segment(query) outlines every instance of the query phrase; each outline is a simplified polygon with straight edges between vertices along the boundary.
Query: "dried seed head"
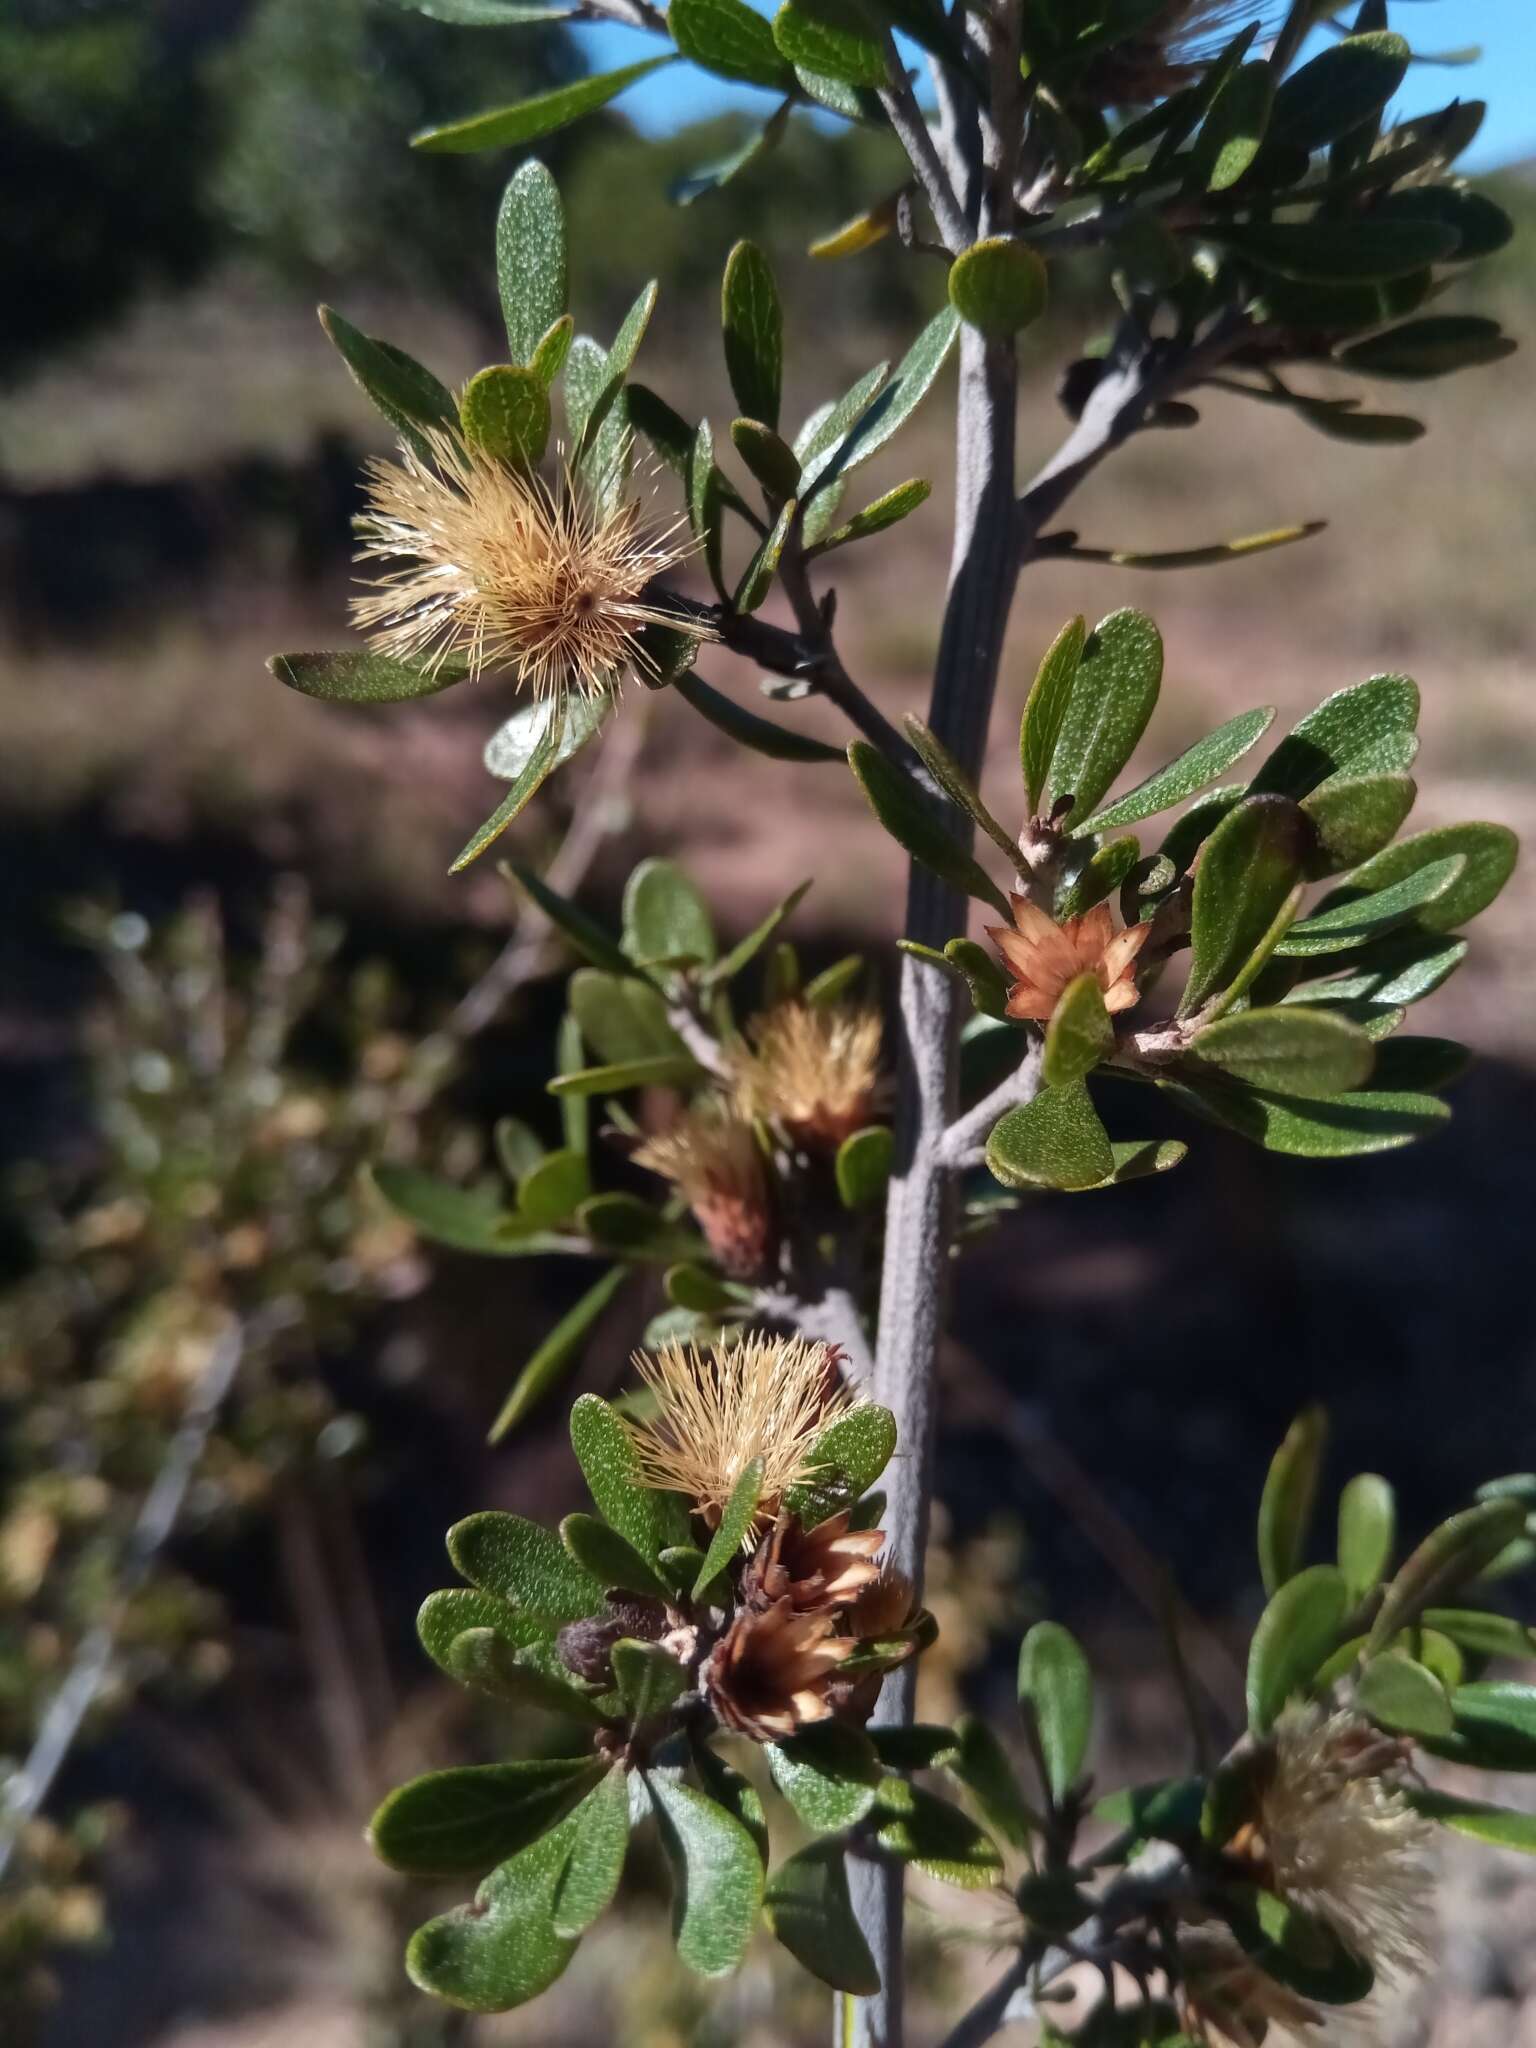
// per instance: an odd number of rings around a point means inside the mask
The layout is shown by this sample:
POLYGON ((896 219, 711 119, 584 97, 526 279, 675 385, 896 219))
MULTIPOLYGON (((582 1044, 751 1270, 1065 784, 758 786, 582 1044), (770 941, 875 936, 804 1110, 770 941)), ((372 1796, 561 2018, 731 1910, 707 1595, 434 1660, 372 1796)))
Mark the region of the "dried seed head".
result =
POLYGON ((705 628, 645 600, 647 588, 688 553, 674 528, 648 531, 633 500, 606 511, 586 499, 567 473, 554 488, 439 429, 419 428, 429 455, 403 443, 397 461, 372 460, 365 469, 367 509, 358 521, 360 563, 386 564, 366 595, 353 599, 353 618, 381 653, 437 667, 450 658, 464 660, 471 676, 504 668, 538 695, 557 696, 572 688, 592 696, 616 684, 629 667, 655 670, 639 636, 651 625, 705 634, 705 628))
POLYGON ((1399 1787, 1381 1774, 1381 1745, 1373 1730, 1355 1716, 1302 1710, 1283 1717, 1276 1729, 1274 1765, 1261 1794, 1257 1823, 1272 1888, 1309 1913, 1327 1921, 1344 1942, 1371 1963, 1379 1974, 1414 1974, 1424 1969, 1432 1907, 1431 1828, 1408 1804, 1399 1787))
POLYGON ((1013 977, 1006 1010, 1012 1018, 1049 1021, 1065 988, 1082 973, 1093 973, 1102 991, 1106 1010, 1113 1014, 1129 1009, 1140 999, 1135 977, 1135 960, 1150 934, 1151 925, 1128 926, 1116 935, 1112 915, 1106 904, 1097 905, 1082 917, 1070 918, 1059 925, 1021 894, 1010 896, 1015 924, 986 928, 1013 977))
POLYGON ((1257 1968, 1226 1929, 1202 1926, 1180 1930, 1178 1944, 1182 1979, 1178 1995, 1181 2023, 1197 2041, 1230 2043, 1232 2048, 1280 2048, 1275 2029, 1281 2029, 1285 2042, 1297 2042, 1304 2030, 1323 2025, 1324 2012, 1257 1968))
POLYGON ((864 1641, 892 1637, 913 1617, 914 1590, 911 1580, 889 1564, 860 1591, 847 1612, 846 1623, 854 1635, 864 1641))
POLYGON ((1285 0, 1167 0, 1167 4, 1136 34, 1118 41, 1093 63, 1084 81, 1084 90, 1103 106, 1124 106, 1150 103, 1191 82, 1237 32, 1259 15, 1261 39, 1274 30, 1285 11, 1285 0))
POLYGON ((833 1150, 875 1115, 883 1093, 879 1065, 882 1028, 878 1010, 855 1004, 812 1005, 789 1000, 749 1023, 746 1044, 737 1047, 732 1058, 732 1076, 741 1113, 781 1124, 798 1143, 818 1149, 833 1150))
POLYGON ((834 1635, 835 1617, 832 1612, 798 1613, 787 1597, 760 1611, 742 1609, 705 1662, 700 1676, 707 1699, 721 1721, 756 1742, 780 1740, 803 1725, 828 1718, 833 1709, 829 1691, 840 1664, 858 1648, 854 1638, 834 1635))
POLYGON ((647 1483, 684 1493, 713 1526, 746 1467, 757 1457, 765 1462, 757 1525, 776 1515, 784 1490, 807 1474, 809 1455, 824 1426, 851 1403, 837 1378, 834 1353, 823 1343, 754 1333, 731 1338, 702 1352, 694 1343, 668 1342, 652 1354, 637 1351, 634 1363, 660 1403, 655 1421, 627 1423, 647 1483))
POLYGON ((681 1115, 669 1129, 636 1148, 635 1163, 673 1182, 688 1202, 714 1254, 724 1270, 734 1278, 755 1278, 768 1266, 775 1242, 768 1177, 753 1126, 733 1114, 727 1104, 711 1099, 681 1115))

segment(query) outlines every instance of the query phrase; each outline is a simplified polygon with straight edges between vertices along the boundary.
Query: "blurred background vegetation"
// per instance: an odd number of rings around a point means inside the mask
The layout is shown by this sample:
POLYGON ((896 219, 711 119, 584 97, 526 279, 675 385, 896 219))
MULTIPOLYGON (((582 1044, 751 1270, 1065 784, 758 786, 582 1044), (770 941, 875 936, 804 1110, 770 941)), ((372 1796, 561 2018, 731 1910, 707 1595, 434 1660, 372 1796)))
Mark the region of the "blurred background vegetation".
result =
MULTIPOLYGON (((656 1960, 647 1872, 561 2005, 474 2026, 421 2008, 396 1959, 421 1903, 372 1865, 357 1831, 377 1789, 413 1767, 502 1750, 518 1734, 445 1698, 411 1644, 414 1606, 441 1577, 441 1528, 475 1505, 556 1514, 575 1499, 560 1408, 490 1455, 482 1438, 515 1369, 573 1295, 564 1269, 421 1254, 370 1206, 357 1169, 381 1155, 476 1171, 495 1117, 551 1122, 541 1090, 559 1001, 536 973, 470 1019, 454 1009, 507 938, 514 905, 491 869, 449 884, 446 863, 487 807, 479 747, 506 708, 466 692, 424 707, 333 711, 278 691, 261 666, 272 646, 334 643, 344 612, 357 467, 379 432, 312 318, 322 298, 459 381, 498 353, 490 230, 507 160, 409 155, 411 128, 575 76, 583 59, 564 31, 467 32, 375 0, 9 0, 0 15, 0 889, 0 1148, 8 1174, 0 1303, 0 1757, 19 1758, 93 1626, 116 1631, 108 1684, 0 1892, 0 2039, 173 2048, 425 2048, 460 2041, 773 2042, 817 2036, 820 2009, 777 2008, 765 1961, 707 2009, 656 1960), (118 1597, 142 1501, 232 1320, 248 1337, 174 1539, 127 1603, 118 1597)), ((1309 1168, 1205 1137, 1179 1175, 1103 1206, 1044 1203, 975 1266, 956 1313, 941 1484, 954 1505, 935 1575, 951 1648, 928 1682, 985 1702, 1009 1688, 992 1643, 1046 1601, 1122 1676, 1103 1758, 1176 1756, 1176 1695, 1155 1654, 1165 1564, 1194 1603, 1199 1681, 1218 1697, 1238 1683, 1227 1645, 1255 1607, 1249 1513, 1270 1449, 1305 1398, 1328 1399, 1345 1462, 1391 1470, 1416 1521, 1528 1453, 1536 1395, 1526 1302, 1536 959, 1529 875, 1501 899, 1437 1015, 1483 1050, 1448 1136, 1392 1162, 1309 1168)), ((1020 600, 995 766, 1039 653, 1067 614, 1143 603, 1163 624, 1173 680, 1151 747, 1159 760, 1231 710, 1272 700, 1288 718, 1375 668, 1404 667, 1426 687, 1420 825, 1479 814, 1528 828, 1536 811, 1529 563, 1536 545, 1536 385, 1530 353, 1422 393, 1427 446, 1342 448, 1278 411, 1213 396, 1198 429, 1146 435, 1084 492, 1077 520, 1091 544, 1175 547, 1323 516, 1330 532, 1280 556, 1154 583, 1132 571, 1036 568, 1020 600)), ((747 132, 733 116, 646 141, 609 113, 550 140, 571 223, 578 324, 607 334, 648 276, 663 286, 641 373, 666 395, 724 417, 714 310, 723 255, 745 233, 771 249, 790 313, 790 400, 806 409, 903 342, 943 293, 943 269, 888 243, 847 264, 816 264, 804 248, 897 181, 890 141, 796 124, 771 159, 685 206, 671 196, 747 132)), ((607 808, 586 894, 607 909, 640 853, 677 853, 737 931, 818 863, 796 932, 813 961, 896 935, 901 877, 847 777, 737 756, 677 700, 632 705, 645 737, 607 808)), ((848 558, 840 617, 850 658, 891 710, 920 702, 945 574, 945 404, 936 397, 899 452, 939 487, 892 545, 848 558)), ((1519 165, 1487 182, 1522 231, 1458 293, 1527 338, 1536 326, 1536 181, 1519 165)), ((1061 432, 1051 374, 1087 334, 1088 280, 1067 272, 1029 349, 1024 444, 1043 458, 1061 432)), ((1443 2013, 1394 2038, 1464 2043, 1484 2007, 1513 2039, 1510 1996, 1468 1964, 1443 2013)), ((612 1387, 643 1316, 632 1306, 600 1327, 583 1384, 612 1387)), ((934 1991, 987 1934, 931 1919, 923 1936, 934 1991)), ((522 852, 544 859, 565 829, 564 798, 527 820, 522 852)), ((750 692, 753 677, 718 657, 711 679, 750 692)))

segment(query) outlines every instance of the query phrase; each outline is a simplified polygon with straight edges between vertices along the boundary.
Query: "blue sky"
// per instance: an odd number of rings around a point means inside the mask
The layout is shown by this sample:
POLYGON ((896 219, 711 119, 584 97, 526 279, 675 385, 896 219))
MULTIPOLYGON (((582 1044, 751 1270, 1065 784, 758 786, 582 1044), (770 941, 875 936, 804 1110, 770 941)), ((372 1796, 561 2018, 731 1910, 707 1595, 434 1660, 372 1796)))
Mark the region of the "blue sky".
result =
MULTIPOLYGON (((1480 171, 1536 154, 1536 0, 1404 0, 1392 8, 1392 22, 1425 54, 1481 44, 1482 56, 1474 63, 1453 68, 1425 65, 1414 68, 1401 98, 1401 111, 1412 113, 1455 97, 1487 99, 1489 116, 1464 168, 1480 171)), ((769 95, 709 77, 691 66, 675 65, 643 82, 619 104, 639 125, 654 132, 733 107, 764 111, 773 104, 769 95)), ((606 69, 657 52, 656 38, 623 28, 596 25, 578 30, 594 69, 606 69)))

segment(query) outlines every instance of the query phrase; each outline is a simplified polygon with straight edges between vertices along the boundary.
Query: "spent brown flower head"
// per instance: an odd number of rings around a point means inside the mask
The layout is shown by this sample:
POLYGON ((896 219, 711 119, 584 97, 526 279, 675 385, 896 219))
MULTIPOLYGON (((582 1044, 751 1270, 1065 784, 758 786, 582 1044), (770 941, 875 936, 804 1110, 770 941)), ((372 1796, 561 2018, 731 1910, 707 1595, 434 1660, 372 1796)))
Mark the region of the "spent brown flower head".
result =
POLYGON ((796 1142, 817 1150, 834 1150, 852 1133, 870 1123, 883 1098, 880 1062, 882 1027, 878 1010, 858 1004, 813 1005, 796 1000, 781 1003, 748 1024, 745 1044, 738 1044, 731 1057, 731 1075, 742 1114, 780 1124, 796 1142))
POLYGON ((1205 1925, 1179 1931, 1178 1948, 1182 1977, 1178 1997, 1182 2024, 1196 2040, 1239 2048, 1279 2048, 1277 2028, 1285 2041, 1293 2043, 1307 2030, 1323 2025, 1324 2012, 1260 1970, 1226 1929, 1205 1925))
POLYGON ((1136 33, 1115 43, 1092 63, 1084 79, 1084 89, 1105 106, 1149 104, 1190 83, 1237 31, 1259 15, 1261 38, 1275 29, 1286 10, 1285 0, 1269 0, 1266 6, 1252 0, 1169 0, 1136 33))
POLYGON ((833 1710, 833 1687, 840 1664, 859 1647, 853 1637, 834 1634, 837 1617, 833 1611, 799 1612, 787 1596, 762 1610, 742 1608, 702 1666, 701 1678, 708 1701, 722 1723, 759 1742, 781 1740, 802 1726, 829 1718, 833 1710))
POLYGON ((759 1457, 765 1464, 756 1527, 775 1517, 786 1488, 809 1473, 811 1452, 824 1426, 852 1403, 836 1374, 835 1355, 826 1344, 802 1338, 753 1333, 731 1337, 705 1349, 673 1339, 652 1353, 636 1352, 634 1363, 659 1404, 655 1419, 627 1424, 647 1484, 684 1493, 713 1527, 747 1465, 759 1457))
POLYGON ((650 529, 634 500, 607 509, 587 497, 567 473, 554 487, 495 458, 442 429, 418 428, 426 453, 403 443, 396 461, 372 460, 365 470, 366 510, 357 522, 360 563, 383 565, 366 594, 352 600, 353 617, 380 653, 437 667, 461 659, 472 676, 503 669, 540 696, 558 696, 571 688, 593 696, 616 684, 628 668, 655 669, 640 636, 650 626, 704 633, 704 629, 646 599, 649 586, 687 554, 674 528, 650 529))
POLYGON ((742 1595, 749 1606, 769 1606, 787 1597, 798 1612, 845 1606, 881 1575, 875 1559, 885 1542, 883 1530, 851 1530, 849 1513, 844 1511, 805 1531, 794 1516, 782 1516, 765 1539, 743 1577, 742 1595))
POLYGON ((636 1164, 671 1181, 688 1202, 718 1262, 734 1278, 750 1278, 762 1273, 769 1263, 775 1239, 768 1175, 755 1130, 721 1101, 709 1100, 684 1112, 666 1131, 645 1141, 633 1154, 636 1164))
POLYGON ((1130 1008, 1140 999, 1135 977, 1135 961, 1151 930, 1150 924, 1130 926, 1116 934, 1109 906, 1100 903, 1082 916, 1058 924, 1023 895, 1011 895, 1014 925, 986 927, 1013 978, 1006 1007, 1009 1017, 1047 1022, 1068 985, 1084 973, 1093 973, 1100 987, 1107 1012, 1114 1014, 1130 1008))

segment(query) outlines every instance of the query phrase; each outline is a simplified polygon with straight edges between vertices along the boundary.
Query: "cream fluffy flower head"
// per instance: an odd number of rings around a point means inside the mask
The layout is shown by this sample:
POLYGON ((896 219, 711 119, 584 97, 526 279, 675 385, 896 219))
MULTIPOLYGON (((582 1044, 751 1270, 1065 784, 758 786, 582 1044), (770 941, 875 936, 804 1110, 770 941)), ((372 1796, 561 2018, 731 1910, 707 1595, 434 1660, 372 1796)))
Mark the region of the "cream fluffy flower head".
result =
POLYGON ((556 696, 572 688, 592 696, 616 684, 627 668, 654 669, 640 636, 653 625, 705 635, 702 627, 647 600, 648 587, 689 553, 673 528, 650 529, 632 499, 605 510, 583 493, 568 472, 552 487, 438 428, 419 428, 426 453, 403 443, 397 461, 371 460, 365 471, 367 507, 357 523, 360 564, 383 565, 366 594, 352 600, 354 620, 380 653, 437 667, 450 660, 463 660, 472 678, 488 670, 505 670, 538 695, 556 696))
POLYGON ((742 1114, 781 1124, 800 1142, 835 1149, 844 1139, 869 1122, 879 1107, 881 1092, 880 1060, 882 1025, 878 1010, 857 1004, 812 1005, 796 1000, 781 1003, 748 1025, 746 1043, 736 1047, 731 1057, 731 1078, 742 1114))
POLYGON ((809 1454, 825 1426, 852 1403, 838 1377, 835 1353, 825 1344, 797 1336, 785 1338, 751 1332, 704 1349, 672 1340, 653 1353, 637 1352, 633 1362, 660 1405, 655 1421, 627 1423, 646 1482, 685 1494, 713 1525, 745 1469, 757 1457, 765 1461, 757 1522, 773 1518, 785 1489, 809 1474, 809 1454))
POLYGON ((1433 1873, 1428 1859, 1433 1829, 1412 1808, 1381 1762, 1382 1738, 1366 1723, 1346 1712, 1326 1717, 1306 1708, 1286 1714, 1276 1726, 1274 1768, 1260 1798, 1258 1823, 1275 1891, 1326 1922, 1381 1974, 1413 1974, 1424 1969, 1432 1910, 1433 1873))

